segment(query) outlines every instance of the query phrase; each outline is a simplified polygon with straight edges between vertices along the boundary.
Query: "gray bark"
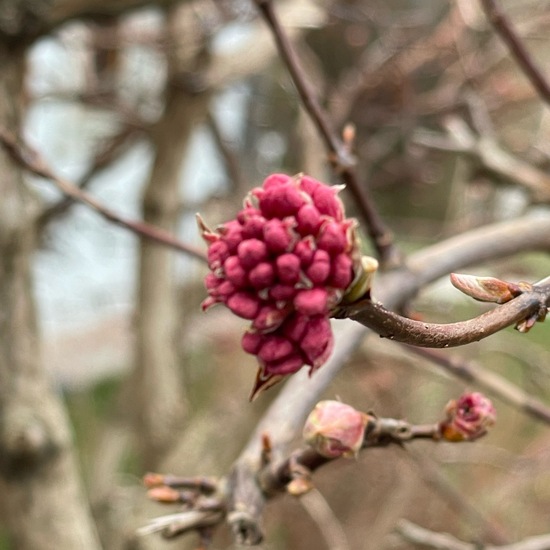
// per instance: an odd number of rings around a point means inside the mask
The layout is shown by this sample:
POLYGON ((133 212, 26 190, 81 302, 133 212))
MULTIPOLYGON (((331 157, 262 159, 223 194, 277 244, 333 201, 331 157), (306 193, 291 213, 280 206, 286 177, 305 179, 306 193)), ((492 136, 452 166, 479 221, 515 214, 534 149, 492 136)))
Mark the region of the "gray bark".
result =
MULTIPOLYGON (((53 390, 40 363, 38 334, 31 276, 31 260, 34 249, 36 201, 22 180, 22 173, 2 149, 0 153, 0 492, 5 524, 17 550, 97 550, 99 545, 77 472, 68 420, 59 395, 53 390)), ((0 123, 16 134, 20 124, 24 55, 23 50, 9 51, 4 45, 0 45, 0 123)))

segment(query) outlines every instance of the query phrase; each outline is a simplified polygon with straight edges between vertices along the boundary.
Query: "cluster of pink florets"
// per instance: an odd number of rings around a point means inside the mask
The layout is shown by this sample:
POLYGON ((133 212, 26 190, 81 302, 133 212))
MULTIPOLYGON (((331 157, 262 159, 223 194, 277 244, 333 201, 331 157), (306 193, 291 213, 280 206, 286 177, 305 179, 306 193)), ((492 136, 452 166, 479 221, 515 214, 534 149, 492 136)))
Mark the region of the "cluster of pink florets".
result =
POLYGON ((343 205, 337 195, 339 188, 328 186, 308 176, 291 176, 275 174, 268 177, 261 186, 250 192, 236 218, 211 231, 202 225, 202 234, 208 244, 208 263, 211 271, 204 279, 209 296, 203 303, 203 310, 216 303, 223 303, 235 314, 252 322, 242 341, 242 347, 246 352, 256 355, 260 363, 260 377, 284 376, 296 372, 305 364, 313 371, 326 361, 333 347, 333 336, 329 320, 330 312, 340 301, 353 280, 359 253, 354 233, 355 220, 345 218, 343 205))

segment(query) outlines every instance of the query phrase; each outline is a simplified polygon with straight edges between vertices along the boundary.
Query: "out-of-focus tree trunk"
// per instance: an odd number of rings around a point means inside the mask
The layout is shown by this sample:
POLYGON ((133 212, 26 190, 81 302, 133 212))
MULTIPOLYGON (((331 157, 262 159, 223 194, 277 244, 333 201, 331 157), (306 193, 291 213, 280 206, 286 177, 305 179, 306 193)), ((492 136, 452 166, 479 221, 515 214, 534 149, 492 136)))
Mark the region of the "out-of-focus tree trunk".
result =
MULTIPOLYGON (((140 455, 146 468, 154 468, 174 442, 177 430, 182 428, 185 405, 185 396, 179 373, 176 339, 178 334, 179 304, 177 290, 178 284, 174 274, 174 252, 143 240, 140 247, 139 282, 135 371, 135 383, 138 428, 137 432, 140 439, 140 455)), ((183 161, 193 129, 207 116, 209 94, 191 89, 187 75, 201 69, 202 60, 200 28, 191 10, 175 8, 168 13, 169 67, 165 111, 152 131, 152 141, 155 152, 154 165, 143 196, 143 216, 146 222, 176 233, 181 208, 180 183, 183 161)))
MULTIPOLYGON (((0 496, 4 513, 2 518, 17 550, 94 550, 100 547, 80 483, 74 456, 68 420, 61 400, 49 384, 45 371, 41 368, 31 273, 31 260, 34 249, 34 223, 38 204, 23 182, 21 172, 4 151, 0 149, 0 496)), ((0 124, 16 134, 20 125, 25 48, 9 48, 0 43, 0 124)))

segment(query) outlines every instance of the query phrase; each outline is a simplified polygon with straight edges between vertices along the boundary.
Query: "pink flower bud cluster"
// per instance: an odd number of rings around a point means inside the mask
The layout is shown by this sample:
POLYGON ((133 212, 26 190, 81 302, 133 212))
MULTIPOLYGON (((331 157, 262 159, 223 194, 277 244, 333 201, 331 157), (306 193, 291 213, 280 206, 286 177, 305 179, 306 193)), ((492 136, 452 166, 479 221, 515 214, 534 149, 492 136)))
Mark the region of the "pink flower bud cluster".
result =
POLYGON ((484 395, 478 392, 474 392, 464 394, 456 400, 452 400, 447 404, 446 409, 447 419, 440 424, 440 429, 442 437, 449 441, 457 441, 474 440, 486 434, 487 428, 493 425, 496 421, 496 411, 491 401, 484 395))
POLYGON ((235 314, 252 322, 242 341, 244 351, 257 356, 260 366, 257 386, 266 387, 307 365, 314 371, 326 361, 333 347, 333 336, 329 320, 329 313, 340 301, 353 280, 359 253, 354 230, 356 221, 345 218, 343 205, 337 195, 339 188, 328 186, 308 176, 291 177, 283 174, 275 174, 268 177, 261 186, 250 192, 236 218, 211 231, 201 224, 203 237, 208 244, 208 263, 211 271, 204 280, 209 296, 203 303, 203 310, 217 303, 223 303, 235 314))

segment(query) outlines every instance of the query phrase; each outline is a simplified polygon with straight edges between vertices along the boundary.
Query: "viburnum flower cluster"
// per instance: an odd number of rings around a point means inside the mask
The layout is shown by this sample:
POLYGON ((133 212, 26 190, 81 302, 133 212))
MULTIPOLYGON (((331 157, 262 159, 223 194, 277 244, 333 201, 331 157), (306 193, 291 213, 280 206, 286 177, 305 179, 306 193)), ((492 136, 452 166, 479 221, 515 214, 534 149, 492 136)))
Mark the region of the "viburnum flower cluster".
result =
POLYGON ((236 217, 212 231, 198 218, 202 235, 208 245, 208 263, 210 270, 204 281, 209 295, 202 305, 204 310, 217 303, 223 303, 235 314, 252 322, 242 340, 243 350, 257 357, 260 365, 253 396, 305 365, 313 372, 326 362, 333 348, 333 335, 329 319, 330 313, 354 285, 361 266, 361 257, 355 231, 356 220, 345 218, 344 207, 338 196, 339 187, 332 187, 305 175, 291 176, 275 173, 249 193, 236 217))

